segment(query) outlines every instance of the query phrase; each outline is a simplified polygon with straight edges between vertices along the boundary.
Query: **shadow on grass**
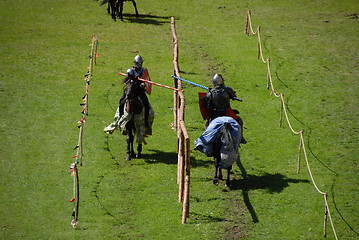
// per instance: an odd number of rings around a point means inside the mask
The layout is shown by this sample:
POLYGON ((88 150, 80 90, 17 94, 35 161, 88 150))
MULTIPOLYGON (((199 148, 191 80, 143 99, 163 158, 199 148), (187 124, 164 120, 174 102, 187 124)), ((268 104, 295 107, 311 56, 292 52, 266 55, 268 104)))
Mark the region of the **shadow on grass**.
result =
POLYGON ((306 132, 310 132, 306 134, 307 136, 307 148, 315 159, 326 168, 330 171, 334 173, 337 177, 338 175, 338 173, 337 173, 328 166, 321 160, 319 158, 313 151, 311 147, 311 138, 312 128, 308 125, 303 122, 291 111, 290 106, 290 102, 288 97, 287 104, 287 110, 293 118, 297 120, 300 123, 308 128, 309 129, 305 129, 306 132))
POLYGON ((289 183, 309 183, 309 180, 303 180, 287 178, 287 177, 283 175, 278 173, 274 174, 266 173, 263 175, 259 176, 247 174, 246 170, 240 160, 238 160, 237 164, 241 172, 243 179, 238 179, 240 180, 235 179, 231 181, 231 190, 242 190, 243 200, 247 208, 251 215, 253 223, 259 222, 257 215, 253 206, 250 201, 249 196, 249 191, 259 189, 267 189, 269 193, 279 193, 283 191, 285 187, 289 187, 289 183))
POLYGON ((156 163, 175 164, 177 164, 177 153, 175 152, 165 152, 154 149, 149 149, 146 151, 150 151, 154 153, 148 154, 143 154, 142 157, 146 163, 154 164, 156 163))
MULTIPOLYGON (((148 149, 148 151, 154 152, 151 154, 143 154, 142 157, 146 163, 154 164, 156 163, 175 164, 177 164, 178 158, 178 154, 175 152, 165 152, 154 149, 148 149)), ((212 161, 207 161, 199 160, 195 159, 197 158, 191 157, 190 162, 191 160, 191 168, 201 167, 205 167, 211 165, 212 165, 212 161)))
POLYGON ((132 23, 136 23, 150 25, 161 25, 170 23, 170 17, 164 16, 159 16, 147 14, 140 14, 137 18, 135 14, 123 14, 124 20, 132 23))
POLYGON ((348 227, 352 232, 358 236, 359 236, 359 234, 351 225, 345 218, 339 209, 335 200, 335 196, 334 189, 336 184, 336 180, 335 178, 331 187, 331 193, 332 199, 335 209, 339 215, 340 217, 343 221, 348 227))
POLYGON ((226 219, 224 218, 212 216, 208 214, 202 214, 191 212, 190 215, 191 213, 191 218, 192 218, 196 220, 200 220, 201 223, 220 222, 226 221, 226 219))

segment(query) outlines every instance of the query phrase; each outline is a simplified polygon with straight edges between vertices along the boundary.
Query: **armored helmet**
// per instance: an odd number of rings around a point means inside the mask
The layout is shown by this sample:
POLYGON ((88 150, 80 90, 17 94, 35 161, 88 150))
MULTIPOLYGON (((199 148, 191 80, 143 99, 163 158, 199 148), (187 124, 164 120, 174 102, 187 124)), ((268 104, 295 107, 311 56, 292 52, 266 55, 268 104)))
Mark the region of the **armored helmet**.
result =
POLYGON ((136 55, 134 59, 134 67, 137 68, 142 68, 143 60, 143 59, 140 55, 136 55))
POLYGON ((212 80, 213 86, 215 87, 219 85, 223 85, 224 84, 224 80, 221 74, 215 74, 212 80))

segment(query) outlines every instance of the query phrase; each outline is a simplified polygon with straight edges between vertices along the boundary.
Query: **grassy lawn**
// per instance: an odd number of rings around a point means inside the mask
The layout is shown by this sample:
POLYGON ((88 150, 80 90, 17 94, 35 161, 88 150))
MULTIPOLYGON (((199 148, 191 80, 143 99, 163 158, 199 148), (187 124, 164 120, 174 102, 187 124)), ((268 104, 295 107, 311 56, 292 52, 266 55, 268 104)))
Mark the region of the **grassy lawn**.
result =
MULTIPOLYGON (((353 0, 337 1, 214 1, 173 0, 137 1, 140 17, 136 20, 131 2, 124 5, 125 22, 113 22, 103 6, 95 1, 53 1, 15 0, 0 2, 0 91, 1 239, 239 239, 323 239, 324 200, 311 183, 303 158, 300 174, 296 174, 299 137, 292 134, 287 125, 279 127, 280 101, 269 94, 266 85, 267 68, 257 57, 257 37, 244 35, 246 12, 251 9, 253 26, 261 26, 263 55, 271 58, 271 69, 276 91, 284 93, 290 120, 295 130, 304 129, 305 144, 314 178, 319 188, 327 193, 334 225, 339 239, 359 239, 358 139, 359 119, 358 98, 359 3, 353 0), (135 54, 142 54, 153 81, 173 86, 172 51, 170 16, 175 16, 180 50, 179 62, 183 78, 210 87, 212 76, 218 72, 224 76, 227 86, 231 86, 244 101, 232 103, 232 107, 239 110, 246 126, 245 135, 248 143, 240 148, 241 160, 234 166, 232 175, 234 190, 212 185, 213 161, 195 150, 191 154, 191 198, 190 217, 185 225, 181 225, 181 206, 177 201, 177 135, 170 127, 173 120, 173 94, 170 90, 154 86, 150 101, 155 111, 154 132, 144 149, 144 158, 125 162, 126 140, 118 131, 108 136, 101 130, 112 121, 122 89, 121 79, 117 74, 130 68, 135 54), (94 33, 99 39, 99 55, 90 86, 89 99, 89 114, 84 130, 84 165, 79 168, 81 198, 78 229, 74 230, 70 224, 73 204, 68 202, 73 195, 73 179, 68 172, 78 135, 77 121, 81 118, 81 99, 85 91, 84 75, 88 68, 91 38, 94 33)), ((203 90, 184 83, 186 102, 186 123, 192 143, 204 131, 204 123, 199 113, 197 93, 203 90)), ((334 238, 328 222, 328 240, 334 238)))

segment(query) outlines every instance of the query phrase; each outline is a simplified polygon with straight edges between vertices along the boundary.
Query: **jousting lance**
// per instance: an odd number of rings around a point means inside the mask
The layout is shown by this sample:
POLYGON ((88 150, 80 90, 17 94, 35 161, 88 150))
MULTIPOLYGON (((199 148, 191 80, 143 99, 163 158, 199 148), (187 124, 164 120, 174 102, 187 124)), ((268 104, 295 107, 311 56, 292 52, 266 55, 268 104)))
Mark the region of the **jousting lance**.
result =
MULTIPOLYGON (((137 78, 138 80, 149 83, 155 85, 159 86, 173 90, 183 92, 185 91, 181 89, 178 89, 171 87, 165 85, 150 81, 145 79, 139 78, 137 78)), ((126 76, 127 76, 127 75, 123 73, 119 73, 119 75, 126 76)))
POLYGON ((174 75, 170 76, 179 80, 183 81, 198 87, 202 88, 206 90, 209 90, 209 88, 193 82, 183 79, 174 75))
MULTIPOLYGON (((188 80, 186 80, 182 78, 178 77, 174 75, 170 76, 173 78, 175 78, 182 81, 186 82, 195 86, 202 88, 206 90, 210 90, 209 88, 196 83, 192 82, 188 80)), ((243 100, 236 97, 232 99, 239 101, 241 101, 242 103, 243 100)))

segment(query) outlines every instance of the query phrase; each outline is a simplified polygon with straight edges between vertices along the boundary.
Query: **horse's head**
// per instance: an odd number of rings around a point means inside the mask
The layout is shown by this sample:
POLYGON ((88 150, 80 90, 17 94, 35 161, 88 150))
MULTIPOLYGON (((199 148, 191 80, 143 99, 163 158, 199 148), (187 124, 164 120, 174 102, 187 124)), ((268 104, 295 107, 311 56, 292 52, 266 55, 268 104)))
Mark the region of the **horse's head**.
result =
POLYGON ((139 97, 139 92, 141 91, 140 87, 140 83, 137 80, 129 79, 126 82, 126 92, 125 90, 126 100, 125 107, 127 112, 133 114, 137 114, 141 113, 143 108, 143 104, 140 98, 139 97))

